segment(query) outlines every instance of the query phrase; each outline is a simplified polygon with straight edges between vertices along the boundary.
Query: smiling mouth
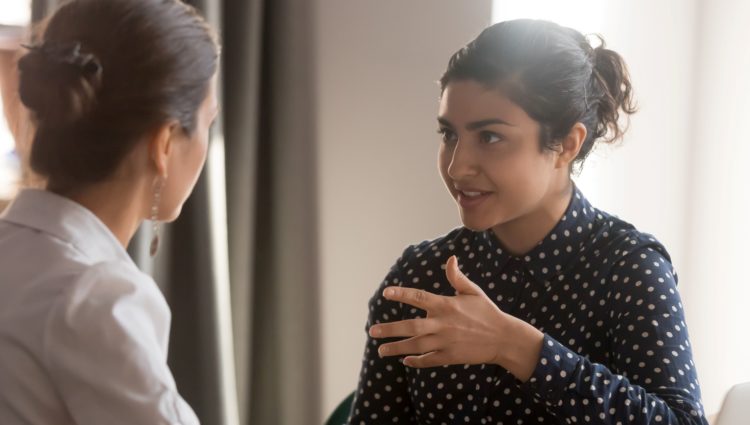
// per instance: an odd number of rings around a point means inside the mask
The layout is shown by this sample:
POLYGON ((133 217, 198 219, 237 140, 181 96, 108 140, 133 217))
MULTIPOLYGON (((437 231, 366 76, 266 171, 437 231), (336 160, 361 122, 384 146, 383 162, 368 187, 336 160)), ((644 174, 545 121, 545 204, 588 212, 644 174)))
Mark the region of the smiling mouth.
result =
POLYGON ((457 203, 463 208, 471 208, 476 206, 483 202, 487 198, 488 198, 491 192, 474 191, 462 190, 457 191, 456 199, 457 203))
POLYGON ((464 191, 460 190, 459 189, 458 194, 468 198, 475 198, 484 195, 488 194, 490 192, 470 191, 464 191))

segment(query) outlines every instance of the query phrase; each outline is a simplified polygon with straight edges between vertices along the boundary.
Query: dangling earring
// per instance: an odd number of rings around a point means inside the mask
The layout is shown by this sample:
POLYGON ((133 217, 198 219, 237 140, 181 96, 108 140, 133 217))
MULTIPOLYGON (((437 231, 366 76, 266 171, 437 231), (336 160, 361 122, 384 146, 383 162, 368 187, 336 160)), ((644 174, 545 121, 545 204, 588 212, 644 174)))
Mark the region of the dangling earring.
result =
POLYGON ((151 257, 155 256, 158 250, 160 241, 159 234, 159 225, 158 216, 161 197, 161 193, 164 183, 164 179, 161 177, 157 177, 154 184, 154 201, 151 210, 152 234, 153 234, 150 246, 150 253, 151 257))

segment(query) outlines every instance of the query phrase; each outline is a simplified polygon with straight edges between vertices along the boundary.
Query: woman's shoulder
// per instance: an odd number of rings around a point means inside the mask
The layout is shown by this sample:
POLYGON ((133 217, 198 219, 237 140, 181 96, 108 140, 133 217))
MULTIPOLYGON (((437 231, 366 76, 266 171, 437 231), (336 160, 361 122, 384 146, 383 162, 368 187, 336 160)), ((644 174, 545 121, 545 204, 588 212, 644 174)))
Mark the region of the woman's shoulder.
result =
POLYGON ((595 210, 595 231, 592 235, 590 249, 612 262, 621 261, 627 258, 632 257, 648 252, 661 257, 671 263, 671 257, 666 247, 652 234, 642 231, 628 221, 601 210, 595 210))
POLYGON ((133 265, 120 261, 105 261, 71 270, 62 291, 54 302, 54 306, 50 311, 52 316, 107 320, 118 314, 135 315, 142 315, 156 321, 169 321, 169 309, 163 295, 152 278, 133 265))

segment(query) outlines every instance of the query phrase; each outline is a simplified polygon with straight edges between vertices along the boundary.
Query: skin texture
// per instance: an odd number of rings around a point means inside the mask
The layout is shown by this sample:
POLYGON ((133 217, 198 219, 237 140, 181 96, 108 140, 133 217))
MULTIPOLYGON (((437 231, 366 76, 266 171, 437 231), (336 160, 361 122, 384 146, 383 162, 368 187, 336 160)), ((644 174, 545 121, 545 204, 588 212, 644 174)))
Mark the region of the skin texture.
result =
POLYGON ((83 188, 65 195, 89 209, 106 224, 125 248, 143 220, 151 218, 151 210, 155 197, 155 190, 158 185, 162 186, 157 220, 169 222, 177 218, 184 203, 192 191, 206 161, 210 127, 218 112, 216 92, 216 78, 209 85, 206 96, 197 113, 197 125, 193 133, 188 136, 177 121, 166 122, 147 135, 123 161, 112 177, 103 182, 83 188))
MULTIPOLYGON (((543 150, 539 142, 539 124, 501 92, 470 80, 451 81, 443 92, 437 121, 443 138, 438 157, 438 168, 449 193, 457 203, 462 222, 466 227, 477 231, 492 230, 507 251, 520 256, 530 250, 550 232, 566 211, 573 189, 569 170, 586 136, 585 125, 576 123, 565 138, 558 140, 554 150, 543 150)), ((411 288, 391 287, 384 290, 384 297, 393 301, 406 303, 426 311, 428 317, 371 326, 370 333, 373 338, 404 337, 399 341, 381 345, 379 355, 384 356, 405 356, 404 363, 411 367, 432 367, 451 364, 471 364, 494 363, 505 368, 521 381, 528 380, 537 364, 544 335, 531 325, 500 310, 481 289, 459 271, 456 257, 451 257, 446 264, 446 277, 456 291, 456 296, 442 296, 411 288)))

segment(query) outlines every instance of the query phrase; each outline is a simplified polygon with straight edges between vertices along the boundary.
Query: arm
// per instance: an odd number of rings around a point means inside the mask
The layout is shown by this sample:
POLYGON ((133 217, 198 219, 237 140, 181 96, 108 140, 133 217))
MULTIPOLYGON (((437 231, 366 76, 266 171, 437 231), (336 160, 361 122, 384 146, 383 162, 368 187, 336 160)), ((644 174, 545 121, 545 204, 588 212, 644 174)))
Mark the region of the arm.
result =
POLYGON ((475 284, 459 272, 454 259, 449 260, 446 270, 449 280, 458 293, 455 297, 445 297, 408 288, 390 288, 385 292, 388 299, 411 304, 428 312, 428 318, 415 321, 403 321, 374 326, 370 332, 380 337, 411 337, 381 347, 381 353, 390 356, 410 354, 404 361, 410 367, 432 367, 449 364, 496 363, 514 374, 535 398, 546 402, 548 409, 562 420, 582 419, 598 423, 669 424, 706 424, 700 403, 700 394, 675 280, 669 262, 654 251, 638 251, 638 268, 627 260, 614 268, 609 284, 613 285, 610 303, 603 306, 609 312, 610 340, 612 367, 593 363, 522 321, 500 311, 475 284))
POLYGON ((405 368, 397 357, 389 357, 381 358, 378 354, 378 348, 389 340, 378 340, 369 336, 369 329, 374 324, 390 321, 401 317, 401 308, 398 303, 389 301, 382 296, 383 289, 389 286, 402 286, 399 264, 403 261, 399 259, 369 302, 369 313, 366 329, 368 334, 359 381, 349 420, 351 425, 383 423, 416 424, 408 392, 408 386, 405 368))
POLYGON ((84 273, 53 308, 48 319, 45 334, 45 362, 52 380, 75 422, 80 425, 163 424, 197 425, 198 421, 191 409, 179 395, 166 362, 166 346, 170 318, 168 309, 153 282, 133 283, 134 279, 147 279, 119 266, 106 264, 96 266, 84 273))
POLYGON ((643 249, 632 254, 613 268, 609 281, 613 288, 610 299, 606 306, 611 312, 609 321, 610 367, 589 361, 546 335, 538 364, 526 385, 535 396, 545 401, 549 409, 561 419, 576 417, 603 423, 664 424, 706 424, 700 400, 700 392, 684 319, 684 315, 671 265, 662 255, 652 249, 643 249))

